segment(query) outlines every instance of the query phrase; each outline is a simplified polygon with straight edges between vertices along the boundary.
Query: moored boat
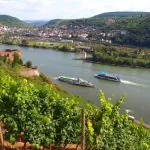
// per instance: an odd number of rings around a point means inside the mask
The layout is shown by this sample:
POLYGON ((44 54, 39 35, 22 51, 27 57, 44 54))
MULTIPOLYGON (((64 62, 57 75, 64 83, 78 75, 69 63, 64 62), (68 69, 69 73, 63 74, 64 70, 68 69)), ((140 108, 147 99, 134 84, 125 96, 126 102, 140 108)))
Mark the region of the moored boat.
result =
POLYGON ((69 83, 69 84, 82 86, 89 87, 94 87, 94 85, 88 81, 82 79, 78 77, 78 78, 69 77, 65 76, 60 76, 59 75, 58 80, 69 83))
POLYGON ((94 75, 97 79, 98 78, 112 81, 121 82, 121 81, 118 75, 107 73, 109 72, 99 72, 94 75))

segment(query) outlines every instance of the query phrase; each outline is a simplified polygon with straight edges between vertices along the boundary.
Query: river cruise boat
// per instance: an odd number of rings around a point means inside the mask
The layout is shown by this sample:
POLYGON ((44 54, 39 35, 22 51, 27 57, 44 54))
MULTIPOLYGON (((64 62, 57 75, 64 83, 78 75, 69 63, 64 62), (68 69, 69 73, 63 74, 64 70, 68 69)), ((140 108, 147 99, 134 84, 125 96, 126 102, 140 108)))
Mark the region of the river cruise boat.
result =
POLYGON ((97 79, 98 78, 112 81, 121 82, 121 81, 118 75, 107 73, 109 72, 99 72, 94 75, 97 79))
POLYGON ((94 87, 94 85, 88 81, 82 79, 78 77, 76 78, 64 76, 59 76, 57 79, 61 81, 69 83, 69 84, 82 86, 89 87, 94 87))

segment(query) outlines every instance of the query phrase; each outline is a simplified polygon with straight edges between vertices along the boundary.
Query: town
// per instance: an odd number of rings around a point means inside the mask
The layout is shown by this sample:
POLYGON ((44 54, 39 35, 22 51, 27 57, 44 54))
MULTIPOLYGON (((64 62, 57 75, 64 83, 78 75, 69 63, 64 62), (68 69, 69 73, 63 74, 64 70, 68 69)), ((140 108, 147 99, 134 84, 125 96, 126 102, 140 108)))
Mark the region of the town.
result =
MULTIPOLYGON (((83 26, 71 25, 66 25, 47 27, 43 26, 39 27, 21 28, 12 27, 12 28, 2 25, 0 25, 0 41, 5 40, 7 37, 7 40, 23 40, 23 39, 36 41, 43 42, 56 42, 69 43, 80 42, 91 43, 89 42, 96 43, 106 43, 111 44, 113 43, 112 39, 117 35, 124 35, 128 33, 128 31, 124 30, 119 30, 103 31, 103 29, 101 27, 97 26, 87 26, 81 25, 83 26)), ((106 21, 110 23, 111 21, 115 21, 113 20, 109 19, 106 21)))
POLYGON ((97 0, 14 0, 0 0, 0 104, 0 150, 150 150, 150 69, 150 6, 148 0, 141 0, 135 1, 128 0, 124 1, 120 0, 110 0, 103 1, 97 0))

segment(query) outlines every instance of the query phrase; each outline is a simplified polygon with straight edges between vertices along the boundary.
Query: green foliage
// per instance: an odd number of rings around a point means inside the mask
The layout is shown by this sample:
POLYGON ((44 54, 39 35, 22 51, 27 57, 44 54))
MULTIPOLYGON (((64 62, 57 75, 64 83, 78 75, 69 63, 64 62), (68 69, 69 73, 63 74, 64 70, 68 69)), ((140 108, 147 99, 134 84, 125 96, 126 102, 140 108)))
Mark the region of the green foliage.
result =
POLYGON ((9 27, 18 27, 22 28, 26 27, 30 27, 32 26, 14 17, 6 15, 0 15, 0 24, 2 24, 9 27))
POLYGON ((109 12, 100 14, 93 17, 94 18, 107 18, 114 17, 112 18, 121 17, 130 17, 145 16, 150 16, 150 13, 148 12, 126 12, 128 11, 124 12, 120 11, 121 12, 109 12))
POLYGON ((4 122, 5 126, 8 131, 6 134, 6 138, 11 142, 15 142, 16 136, 17 138, 18 133, 24 132, 25 140, 31 143, 47 146, 49 144, 56 144, 77 143, 79 142, 80 128, 80 114, 79 107, 77 107, 77 104, 73 98, 69 100, 61 96, 48 86, 44 86, 42 89, 38 89, 32 84, 27 82, 27 80, 16 81, 9 76, 5 76, 1 72, 0 86, 1 84, 0 93, 0 119, 4 122))
POLYGON ((150 36, 149 38, 150 32, 149 22, 150 20, 150 15, 142 17, 140 16, 133 17, 121 18, 117 18, 115 24, 114 24, 108 28, 104 29, 107 30, 108 30, 108 33, 111 30, 118 30, 123 31, 121 30, 125 30, 128 32, 125 34, 116 34, 112 39, 113 43, 128 45, 132 45, 140 47, 150 47, 150 36))
POLYGON ((32 61, 27 61, 25 64, 26 67, 28 68, 32 68, 32 61))
POLYGON ((8 62, 7 61, 7 56, 5 54, 2 58, 4 63, 8 62))
POLYGON ((78 19, 71 19, 67 20, 61 19, 57 19, 49 21, 45 26, 48 27, 58 26, 65 25, 69 27, 70 28, 77 26, 82 28, 85 27, 93 27, 97 29, 96 32, 91 31, 89 34, 90 40, 94 40, 94 42, 99 42, 101 32, 108 33, 112 33, 113 35, 112 37, 108 37, 107 39, 111 39, 113 43, 118 44, 129 45, 141 47, 150 47, 150 28, 149 24, 150 20, 150 13, 148 12, 108 12, 110 13, 106 13, 100 14, 90 18, 78 19), (115 22, 108 25, 106 21, 108 20, 106 19, 113 19, 115 22), (127 33, 123 34, 122 35, 121 31, 125 31, 127 33), (121 33, 116 33, 117 30, 117 32, 119 31, 121 33))
MULTIPOLYGON (((40 88, 39 88, 28 80, 25 79, 21 80, 13 76, 8 75, 1 67, 0 74, 0 119, 4 124, 7 131, 4 135, 9 142, 14 143, 19 133, 23 132, 25 140, 38 147, 41 146, 48 146, 49 144, 53 144, 58 145, 62 144, 66 145, 67 143, 79 144, 80 140, 81 130, 80 115, 80 106, 75 97, 69 97, 62 95, 60 91, 55 90, 52 86, 45 84, 40 88)), ((106 99, 104 93, 101 92, 100 99, 100 107, 101 108, 97 109, 90 104, 86 109, 86 144, 87 148, 91 148, 95 150, 111 150, 123 150, 121 149, 128 150, 150 150, 150 131, 145 129, 142 125, 137 125, 128 119, 128 114, 120 114, 119 111, 122 103, 124 102, 125 98, 124 96, 119 99, 114 105, 111 103, 111 99, 106 99)))
POLYGON ((12 64, 12 66, 14 66, 18 64, 22 65, 23 63, 23 62, 18 53, 15 52, 14 54, 14 58, 12 64))
POLYGON ((73 43, 54 43, 42 42, 30 41, 25 39, 23 40, 16 40, 18 41, 14 40, 8 40, 7 38, 5 39, 0 41, 0 43, 11 45, 27 46, 28 47, 44 48, 48 49, 51 48, 49 49, 54 49, 67 52, 73 52, 76 50, 70 48, 75 47, 75 44, 73 43))
POLYGON ((22 40, 20 45, 23 46, 28 46, 29 42, 30 41, 24 39, 22 40))
POLYGON ((91 117, 91 121, 89 122, 88 120, 88 124, 90 123, 90 125, 88 125, 88 130, 87 131, 89 136, 89 140, 87 144, 88 147, 92 147, 95 150, 134 150, 148 150, 150 147, 150 133, 148 130, 144 129, 142 125, 139 125, 139 126, 128 120, 128 114, 121 114, 120 116, 119 112, 121 105, 126 97, 122 97, 113 105, 110 103, 111 99, 106 99, 104 94, 102 91, 100 97, 100 102, 101 106, 99 110, 95 112, 95 114, 91 117), (94 130, 94 135, 93 133, 94 130))
POLYGON ((141 67, 150 68, 150 59, 149 57, 150 53, 146 53, 140 49, 133 49, 129 51, 129 50, 121 48, 122 47, 116 47, 118 48, 111 46, 98 46, 100 47, 96 48, 92 55, 93 62, 94 61, 104 63, 119 65, 122 65, 134 67, 141 67))
POLYGON ((48 23, 43 26, 49 27, 56 26, 64 25, 71 26, 81 26, 79 27, 88 26, 101 26, 105 25, 105 23, 104 19, 89 18, 84 18, 86 19, 71 19, 69 20, 65 19, 67 20, 61 19, 57 19, 49 21, 48 23))

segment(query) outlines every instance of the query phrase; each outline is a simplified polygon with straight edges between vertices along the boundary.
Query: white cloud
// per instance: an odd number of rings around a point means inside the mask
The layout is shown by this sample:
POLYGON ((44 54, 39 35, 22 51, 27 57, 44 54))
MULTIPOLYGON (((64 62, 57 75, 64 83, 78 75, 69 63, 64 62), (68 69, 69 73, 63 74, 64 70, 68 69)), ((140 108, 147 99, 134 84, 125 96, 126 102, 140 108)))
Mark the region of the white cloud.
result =
POLYGON ((100 13, 114 11, 149 11, 150 9, 150 1, 148 0, 125 0, 127 1, 119 0, 69 0, 0 0, 0 13, 2 14, 6 14, 11 15, 17 17, 21 19, 48 19, 46 20, 57 18, 77 18, 90 17, 100 13))

